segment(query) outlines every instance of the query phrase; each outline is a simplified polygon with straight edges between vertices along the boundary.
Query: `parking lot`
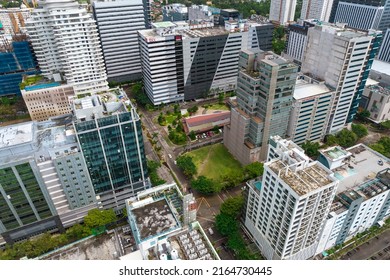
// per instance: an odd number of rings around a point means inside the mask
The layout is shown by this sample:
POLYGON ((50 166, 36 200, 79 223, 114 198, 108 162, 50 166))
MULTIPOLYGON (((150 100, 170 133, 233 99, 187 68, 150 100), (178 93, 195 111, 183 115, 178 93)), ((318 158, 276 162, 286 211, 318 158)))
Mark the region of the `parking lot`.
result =
POLYGON ((222 135, 223 131, 220 127, 219 132, 220 133, 216 133, 213 131, 209 131, 202 133, 196 134, 196 139, 199 140, 203 139, 210 138, 216 135, 222 135))

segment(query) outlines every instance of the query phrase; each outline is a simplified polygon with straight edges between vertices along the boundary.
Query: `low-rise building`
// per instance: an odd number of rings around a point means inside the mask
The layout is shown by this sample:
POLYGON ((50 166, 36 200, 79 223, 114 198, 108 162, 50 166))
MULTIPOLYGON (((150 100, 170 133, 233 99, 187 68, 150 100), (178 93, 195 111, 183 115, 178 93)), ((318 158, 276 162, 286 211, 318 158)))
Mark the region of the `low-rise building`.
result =
POLYGON ((366 85, 360 104, 362 108, 367 110, 371 113, 369 119, 377 123, 379 123, 390 119, 390 86, 384 87, 377 83, 377 84, 366 85))
POLYGON ((132 199, 126 200, 126 205, 129 222, 137 248, 138 248, 143 259, 152 259, 169 260, 186 259, 190 260, 205 259, 215 259, 219 260, 219 257, 201 226, 196 220, 196 202, 192 194, 183 195, 176 184, 172 183, 156 187, 137 194, 137 199, 132 199))
POLYGON ((346 149, 339 147, 332 147, 322 151, 319 160, 327 166, 334 172, 334 176, 340 181, 337 195, 334 200, 323 231, 319 243, 316 254, 321 253, 334 246, 343 243, 356 235, 365 231, 371 227, 380 223, 389 217, 390 213, 390 180, 389 159, 381 155, 362 144, 346 149))
POLYGON ((75 96, 74 90, 72 85, 68 85, 65 83, 56 82, 46 79, 41 76, 24 76, 21 85, 21 91, 23 99, 26 105, 32 120, 41 121, 47 120, 52 117, 71 113, 71 110, 69 98, 75 96))

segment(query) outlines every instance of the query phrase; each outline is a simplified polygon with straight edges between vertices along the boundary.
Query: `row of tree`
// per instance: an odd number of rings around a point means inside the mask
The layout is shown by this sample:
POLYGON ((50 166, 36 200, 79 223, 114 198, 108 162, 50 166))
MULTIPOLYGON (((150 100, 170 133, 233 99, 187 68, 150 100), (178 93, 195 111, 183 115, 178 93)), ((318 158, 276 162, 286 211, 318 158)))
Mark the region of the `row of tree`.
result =
POLYGON ((227 243, 227 247, 233 251, 236 258, 240 260, 255 260, 260 259, 260 256, 252 253, 248 250, 246 245, 240 233, 239 228, 239 217, 242 211, 244 204, 244 199, 241 195, 236 197, 227 199, 222 204, 220 209, 220 213, 216 217, 215 222, 218 232, 222 235, 228 237, 227 243))
POLYGON ((360 124, 352 124, 352 130, 344 129, 338 133, 334 135, 327 135, 325 138, 325 144, 321 145, 317 142, 307 141, 301 145, 307 155, 313 158, 319 157, 319 150, 330 146, 339 145, 345 148, 351 147, 356 144, 359 139, 368 135, 368 130, 364 125, 360 124))
POLYGON ((84 225, 76 224, 67 229, 65 233, 52 235, 48 233, 43 234, 38 237, 28 240, 16 243, 13 246, 7 245, 5 249, 0 252, 0 260, 16 260, 26 256, 29 258, 34 258, 70 243, 91 235, 93 230, 93 229, 109 225, 117 221, 117 216, 113 210, 104 210, 94 209, 89 211, 87 215, 84 219, 84 225))

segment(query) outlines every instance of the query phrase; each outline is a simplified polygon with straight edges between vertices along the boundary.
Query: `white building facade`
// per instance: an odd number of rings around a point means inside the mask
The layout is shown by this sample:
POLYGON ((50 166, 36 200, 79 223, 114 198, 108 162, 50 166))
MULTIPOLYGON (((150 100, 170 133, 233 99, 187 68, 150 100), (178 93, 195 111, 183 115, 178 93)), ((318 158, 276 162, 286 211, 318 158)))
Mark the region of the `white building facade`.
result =
POLYGON ((69 85, 73 85, 76 94, 94 93, 103 91, 108 89, 107 78, 95 20, 93 20, 91 14, 87 13, 86 9, 80 7, 78 3, 72 0, 46 0, 39 3, 39 8, 34 9, 30 18, 27 22, 27 31, 30 37, 42 74, 47 78, 57 80, 65 79, 69 85))
POLYGON ((316 161, 311 161, 297 145, 290 141, 286 141, 278 136, 273 136, 270 141, 269 161, 264 165, 263 181, 248 185, 249 189, 248 193, 246 210, 245 225, 255 240, 263 255, 269 260, 282 259, 307 259, 314 256, 332 202, 338 185, 338 180, 334 178, 332 172, 316 161))
POLYGON ((318 0, 314 1, 310 0, 303 0, 302 2, 302 6, 300 18, 303 19, 317 19, 319 20, 328 22, 329 20, 330 15, 333 3, 333 0, 318 0))
POLYGON ((145 18, 145 8, 142 0, 117 0, 119 1, 101 2, 93 2, 93 11, 98 27, 108 79, 115 81, 125 81, 138 80, 142 78, 141 71, 142 73, 138 41, 138 30, 142 30, 146 28, 148 17, 145 18))
POLYGON ((302 64, 302 73, 310 73, 312 76, 322 80, 331 87, 336 89, 331 112, 327 133, 332 133, 340 130, 351 120, 355 113, 360 99, 369 70, 368 62, 373 60, 372 54, 373 48, 373 43, 376 38, 376 33, 361 32, 356 30, 346 28, 341 25, 332 25, 324 23, 309 29, 308 36, 307 47, 302 64))
POLYGON ((364 5, 355 3, 339 2, 338 4, 334 22, 338 22, 347 23, 349 27, 365 30, 374 29, 378 29, 382 16, 384 10, 384 6, 376 6, 364 5))
POLYGON ((296 0, 271 0, 271 2, 269 18, 271 21, 276 21, 283 25, 284 25, 289 22, 294 20, 295 11, 297 2, 296 0))

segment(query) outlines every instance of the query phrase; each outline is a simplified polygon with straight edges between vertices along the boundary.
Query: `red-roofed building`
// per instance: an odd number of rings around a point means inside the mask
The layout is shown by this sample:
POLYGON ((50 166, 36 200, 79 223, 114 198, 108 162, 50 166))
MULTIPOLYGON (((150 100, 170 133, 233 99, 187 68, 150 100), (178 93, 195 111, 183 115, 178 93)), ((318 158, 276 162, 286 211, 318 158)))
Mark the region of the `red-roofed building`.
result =
POLYGON ((228 111, 221 111, 223 112, 209 114, 201 115, 190 117, 183 119, 183 121, 184 129, 187 134, 192 131, 199 133, 211 130, 212 129, 216 126, 222 127, 225 125, 230 123, 230 112, 228 111))

